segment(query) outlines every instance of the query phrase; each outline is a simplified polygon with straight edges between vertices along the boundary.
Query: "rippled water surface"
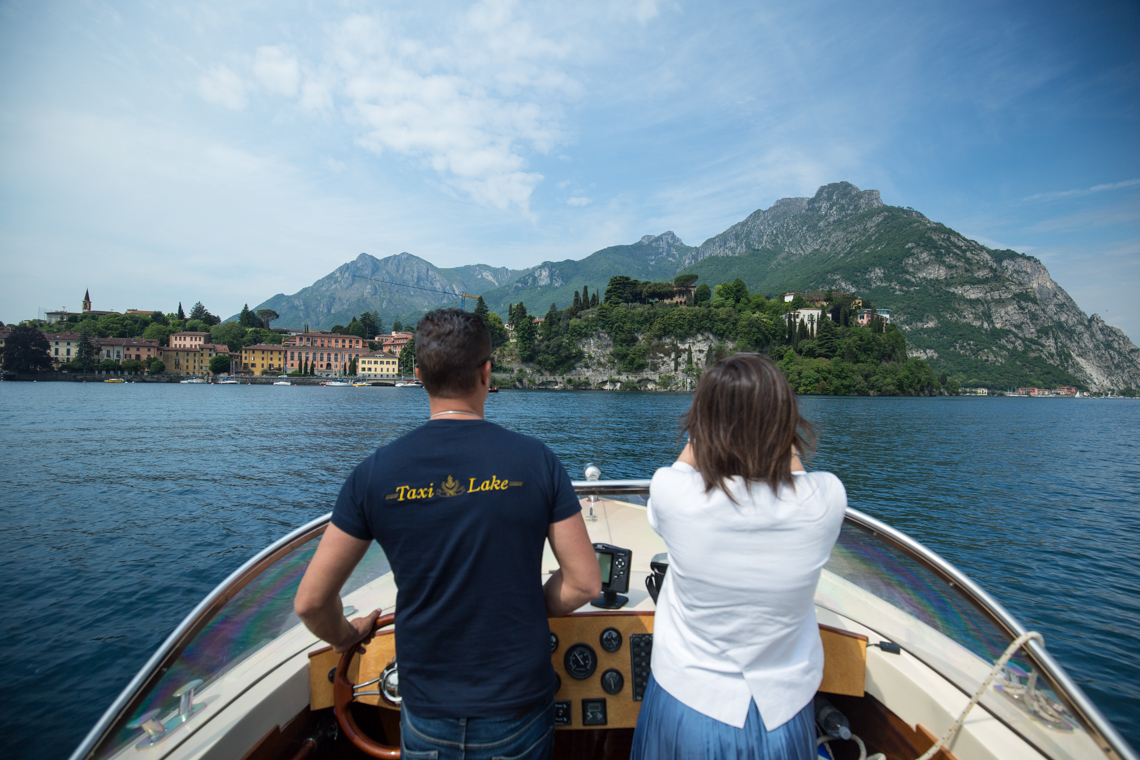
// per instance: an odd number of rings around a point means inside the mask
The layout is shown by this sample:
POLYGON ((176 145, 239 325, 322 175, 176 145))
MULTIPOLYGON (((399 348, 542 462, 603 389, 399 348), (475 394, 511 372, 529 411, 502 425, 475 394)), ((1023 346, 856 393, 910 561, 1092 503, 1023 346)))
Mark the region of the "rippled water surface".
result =
MULTIPOLYGON (((425 421, 426 398, 420 389, 35 383, 0 383, 0 575, 3 591, 0 625, 0 729, 7 757, 65 757, 174 626, 209 590, 261 547, 329 509, 351 467, 373 450, 425 421)), ((1134 745, 1140 745, 1140 662, 1132 651, 1140 633, 1140 485, 1140 402, 1094 400, 803 398, 804 412, 823 432, 812 468, 835 471, 846 484, 851 504, 913 535, 973 576, 1029 627, 1044 632, 1047 646, 1134 745)), ((647 477, 678 454, 677 418, 689 405, 688 395, 572 392, 502 392, 489 398, 488 419, 547 441, 576 479, 587 461, 599 463, 606 478, 647 477)))

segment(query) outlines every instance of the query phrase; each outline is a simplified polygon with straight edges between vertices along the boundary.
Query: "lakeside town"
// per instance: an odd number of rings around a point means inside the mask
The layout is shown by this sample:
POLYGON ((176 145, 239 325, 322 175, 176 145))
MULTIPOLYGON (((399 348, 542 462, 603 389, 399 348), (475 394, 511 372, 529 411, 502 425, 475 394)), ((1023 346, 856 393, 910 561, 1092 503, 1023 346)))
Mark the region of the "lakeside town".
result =
MULTIPOLYGON (((88 289, 79 311, 49 311, 16 327, 0 325, 0 356, 23 356, 3 363, 6 373, 49 371, 63 375, 132 376, 151 380, 211 382, 225 378, 311 378, 391 382, 411 376, 414 365, 414 326, 397 322, 385 333, 378 313, 364 313, 328 331, 271 327, 279 317, 273 310, 243 310, 238 318, 224 323, 198 302, 187 315, 180 304, 175 312, 133 309, 122 312, 95 309, 88 289), (21 328, 37 345, 10 352, 4 348, 21 328)), ((574 293, 574 303, 560 311, 554 303, 545 317, 531 317, 523 304, 511 304, 507 322, 488 310, 480 296, 475 310, 487 323, 494 342, 496 371, 513 372, 515 387, 593 387, 567 377, 568 383, 540 384, 526 379, 540 377, 542 369, 567 371, 566 359, 543 355, 570 324, 617 307, 724 310, 760 318, 760 331, 775 345, 786 343, 796 360, 826 360, 826 345, 834 342, 837 329, 859 328, 884 339, 893 334, 905 359, 905 341, 891 323, 891 311, 852 294, 831 291, 787 292, 770 297, 749 293, 743 282, 696 286, 696 275, 686 275, 667 283, 639 282, 623 276, 612 277, 600 303, 598 291, 574 293)), ((1013 389, 963 388, 943 374, 939 384, 946 395, 999 395, 1029 397, 1082 397, 1081 389, 1067 385, 1052 388, 1020 387, 1013 389)), ((675 355, 673 368, 690 378, 700 375, 690 347, 684 371, 675 355)), ((630 389, 647 387, 619 380, 598 387, 630 389)), ((647 369, 652 362, 626 362, 624 369, 647 369)), ((735 350, 749 350, 746 339, 736 341, 735 350)), ((670 389, 654 382, 652 389, 670 389)))

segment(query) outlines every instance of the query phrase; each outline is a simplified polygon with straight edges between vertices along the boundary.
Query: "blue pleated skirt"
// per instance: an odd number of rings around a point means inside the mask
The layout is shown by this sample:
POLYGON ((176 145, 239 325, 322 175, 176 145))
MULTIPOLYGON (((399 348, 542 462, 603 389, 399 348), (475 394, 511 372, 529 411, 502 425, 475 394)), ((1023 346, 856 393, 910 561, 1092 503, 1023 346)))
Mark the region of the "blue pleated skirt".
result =
POLYGON ((754 701, 750 705, 745 726, 739 729, 703 714, 683 704, 658 685, 651 675, 644 697, 634 736, 631 760, 815 760, 816 735, 813 709, 811 701, 793 718, 773 731, 767 731, 754 701))

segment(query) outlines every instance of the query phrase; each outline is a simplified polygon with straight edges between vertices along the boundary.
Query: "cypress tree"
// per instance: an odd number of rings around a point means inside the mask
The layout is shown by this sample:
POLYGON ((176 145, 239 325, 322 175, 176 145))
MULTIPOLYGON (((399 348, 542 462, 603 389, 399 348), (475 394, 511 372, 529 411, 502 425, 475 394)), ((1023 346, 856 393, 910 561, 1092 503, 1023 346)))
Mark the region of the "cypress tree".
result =
POLYGON ((574 293, 572 306, 571 308, 574 313, 578 312, 581 308, 581 298, 579 293, 576 290, 574 293))
POLYGON ((590 297, 588 291, 588 287, 584 285, 582 290, 581 301, 583 308, 589 308, 591 304, 590 297))
POLYGON ((177 311, 177 315, 179 320, 185 320, 186 318, 181 302, 179 302, 177 311))
POLYGON ((598 295, 596 290, 591 296, 591 302, 590 300, 591 307, 596 307, 598 304, 598 295))
POLYGON ((489 310, 481 294, 477 299, 476 306, 474 310, 474 314, 480 317, 485 322, 489 310))

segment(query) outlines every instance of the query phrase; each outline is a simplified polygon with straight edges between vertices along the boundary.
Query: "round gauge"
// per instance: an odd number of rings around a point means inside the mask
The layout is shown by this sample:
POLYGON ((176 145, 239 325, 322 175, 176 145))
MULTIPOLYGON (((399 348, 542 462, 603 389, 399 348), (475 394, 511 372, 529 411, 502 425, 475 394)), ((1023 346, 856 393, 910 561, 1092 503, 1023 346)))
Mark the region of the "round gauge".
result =
POLYGON ((555 686, 554 693, 556 694, 560 691, 562 683, 560 676, 555 672, 555 686))
POLYGON ((595 672, 597 665, 597 656, 595 652, 590 646, 583 643, 576 643, 567 650, 564 659, 564 666, 567 673, 574 679, 583 680, 588 678, 595 672))
POLYGON ((602 674, 601 679, 602 688, 607 694, 614 695, 620 693, 624 686, 624 678, 621 672, 615 669, 608 669, 602 674))
POLYGON ((550 634, 550 645, 552 653, 557 650, 559 644, 559 640, 557 635, 553 631, 550 634))
POLYGON ((607 652, 613 653, 619 650, 622 644, 622 634, 616 629, 612 627, 608 627, 600 633, 600 646, 607 652))

